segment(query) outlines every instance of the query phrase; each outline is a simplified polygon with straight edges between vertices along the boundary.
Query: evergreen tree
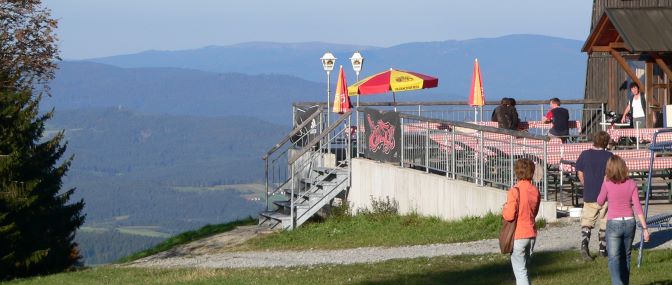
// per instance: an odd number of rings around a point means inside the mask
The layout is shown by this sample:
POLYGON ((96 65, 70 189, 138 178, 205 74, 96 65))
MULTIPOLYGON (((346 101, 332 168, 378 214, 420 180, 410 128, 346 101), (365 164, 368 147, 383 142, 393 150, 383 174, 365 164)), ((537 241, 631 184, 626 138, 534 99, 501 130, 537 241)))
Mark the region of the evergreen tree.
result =
POLYGON ((83 224, 84 218, 82 211, 84 204, 82 200, 68 205, 75 188, 61 191, 62 179, 70 166, 73 157, 61 160, 67 146, 64 142, 64 133, 60 132, 48 138, 43 137, 45 122, 52 116, 52 112, 39 116, 38 107, 40 98, 29 91, 20 92, 0 91, 0 211, 0 278, 9 278, 58 272, 77 264, 80 258, 76 245, 73 241, 76 229, 83 224))

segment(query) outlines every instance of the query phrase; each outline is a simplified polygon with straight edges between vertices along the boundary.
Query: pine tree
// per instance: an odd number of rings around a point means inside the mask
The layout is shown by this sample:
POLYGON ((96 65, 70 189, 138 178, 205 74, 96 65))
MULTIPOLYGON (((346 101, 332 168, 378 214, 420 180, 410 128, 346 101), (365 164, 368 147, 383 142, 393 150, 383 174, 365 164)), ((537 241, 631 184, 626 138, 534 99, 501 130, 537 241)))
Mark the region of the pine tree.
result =
POLYGON ((40 116, 38 107, 41 96, 33 96, 31 91, 16 92, 0 91, 0 278, 9 278, 57 272, 62 271, 78 263, 80 258, 76 245, 73 241, 76 229, 83 224, 84 218, 82 211, 84 204, 82 200, 68 205, 75 188, 61 191, 62 179, 70 167, 73 157, 61 159, 68 145, 64 142, 64 133, 61 131, 50 137, 43 137, 46 121, 52 116, 53 111, 40 116))

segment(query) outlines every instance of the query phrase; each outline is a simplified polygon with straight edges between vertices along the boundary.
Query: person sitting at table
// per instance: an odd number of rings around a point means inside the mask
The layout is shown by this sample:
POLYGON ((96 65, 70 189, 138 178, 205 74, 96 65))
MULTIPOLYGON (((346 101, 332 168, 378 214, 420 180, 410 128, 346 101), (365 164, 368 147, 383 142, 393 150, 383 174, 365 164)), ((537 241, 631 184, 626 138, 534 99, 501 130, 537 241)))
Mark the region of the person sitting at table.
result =
POLYGON ((550 101, 550 106, 551 108, 543 119, 544 123, 552 123, 552 126, 548 133, 549 136, 561 137, 562 143, 565 143, 569 134, 569 111, 561 106, 561 101, 557 98, 551 98, 550 101))
POLYGON ((621 119, 621 123, 626 123, 626 118, 630 118, 631 127, 638 127, 642 128, 646 127, 646 98, 640 93, 639 86, 636 82, 631 82, 629 86, 632 94, 633 95, 628 97, 628 103, 624 111, 621 119), (632 113, 629 112, 632 111, 632 113))
POLYGON ((518 130, 519 119, 517 111, 512 103, 514 101, 510 98, 505 97, 501 99, 500 106, 496 107, 491 117, 491 121, 498 122, 498 127, 501 128, 513 130, 518 130))

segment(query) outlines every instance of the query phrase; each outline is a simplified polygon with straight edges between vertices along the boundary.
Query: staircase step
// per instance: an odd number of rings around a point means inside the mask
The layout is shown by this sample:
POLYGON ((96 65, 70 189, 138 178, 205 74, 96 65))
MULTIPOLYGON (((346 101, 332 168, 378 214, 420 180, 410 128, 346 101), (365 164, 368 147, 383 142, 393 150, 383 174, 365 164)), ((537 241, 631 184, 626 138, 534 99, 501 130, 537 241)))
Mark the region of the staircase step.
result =
MULTIPOLYGON (((291 202, 289 201, 275 201, 274 204, 281 207, 290 208, 291 206, 291 202)), ((300 203, 295 203, 294 206, 298 209, 307 209, 311 206, 306 204, 300 203)))
POLYGON ((347 174, 349 170, 340 168, 318 167, 314 167, 313 170, 319 173, 324 173, 343 174, 347 174))
POLYGON ((272 219, 277 220, 284 222, 288 222, 291 220, 291 216, 283 214, 278 212, 272 211, 264 211, 260 213, 261 216, 272 219))

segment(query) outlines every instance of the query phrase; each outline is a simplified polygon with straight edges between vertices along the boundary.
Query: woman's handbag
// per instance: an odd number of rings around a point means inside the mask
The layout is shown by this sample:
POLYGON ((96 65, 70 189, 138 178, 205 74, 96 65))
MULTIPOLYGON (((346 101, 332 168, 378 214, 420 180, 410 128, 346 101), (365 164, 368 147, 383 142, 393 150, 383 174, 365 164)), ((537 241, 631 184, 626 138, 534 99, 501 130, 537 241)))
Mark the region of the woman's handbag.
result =
MULTIPOLYGON (((502 226, 499 237, 499 242, 501 253, 506 254, 512 253, 514 244, 514 236, 517 222, 518 208, 519 204, 519 200, 516 200, 516 206, 515 215, 513 221, 507 221, 502 218, 502 226)), ((518 187, 514 187, 518 193, 518 197, 520 197, 520 192, 518 187)))

